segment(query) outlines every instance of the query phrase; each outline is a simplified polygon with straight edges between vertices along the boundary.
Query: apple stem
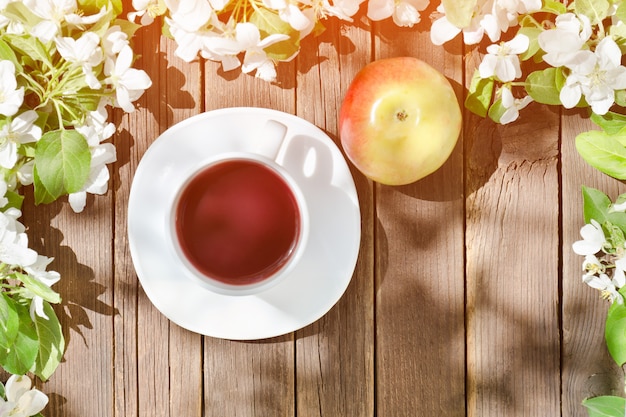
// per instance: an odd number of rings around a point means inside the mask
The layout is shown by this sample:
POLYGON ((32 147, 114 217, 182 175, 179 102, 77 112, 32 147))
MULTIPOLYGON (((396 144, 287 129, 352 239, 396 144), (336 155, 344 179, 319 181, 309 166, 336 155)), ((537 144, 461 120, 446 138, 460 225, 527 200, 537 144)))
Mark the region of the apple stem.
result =
POLYGON ((396 117, 399 121, 403 121, 407 119, 408 117, 408 115, 406 111, 405 110, 401 110, 396 113, 396 117))

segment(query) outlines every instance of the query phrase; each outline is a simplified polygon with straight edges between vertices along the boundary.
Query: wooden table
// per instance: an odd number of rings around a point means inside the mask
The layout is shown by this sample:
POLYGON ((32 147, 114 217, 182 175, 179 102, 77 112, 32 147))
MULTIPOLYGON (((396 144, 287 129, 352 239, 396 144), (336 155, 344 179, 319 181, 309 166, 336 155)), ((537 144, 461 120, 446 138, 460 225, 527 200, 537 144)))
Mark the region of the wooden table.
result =
POLYGON ((459 38, 442 48, 430 44, 428 24, 406 30, 387 22, 372 25, 360 14, 352 25, 330 19, 322 36, 304 39, 299 57, 279 66, 277 85, 236 72, 225 73, 214 62, 185 63, 174 55, 175 43, 162 37, 156 25, 138 31, 134 50, 143 55, 136 64, 148 72, 154 84, 139 101, 139 109, 131 115, 114 114, 119 130, 114 139, 118 153, 107 195, 89 199, 85 213, 73 214, 66 201, 34 208, 28 199, 23 218, 36 251, 56 258, 51 267, 63 275, 56 287, 65 300, 59 310, 68 343, 65 361, 49 382, 39 385, 51 397, 46 416, 78 417, 323 416, 327 417, 464 416, 586 416, 580 403, 586 396, 619 393, 623 384, 604 347, 603 330, 607 304, 581 282, 581 258, 570 251, 582 224, 581 185, 597 187, 615 197, 626 187, 586 166, 574 149, 574 136, 591 127, 583 112, 566 112, 533 103, 518 122, 503 127, 466 113, 462 138, 448 162, 436 173, 416 183, 400 187, 378 186, 353 169, 362 215, 362 241, 356 271, 344 296, 321 320, 293 333, 267 340, 243 342, 199 336, 170 322, 154 308, 141 288, 129 255, 126 220, 129 190, 137 164, 152 141, 168 127, 188 117, 208 110, 236 106, 266 107, 294 114, 314 123, 337 142, 337 116, 344 93, 357 71, 373 59, 406 55, 423 58, 451 80, 462 103, 469 78, 479 62, 476 50, 464 49, 459 38))

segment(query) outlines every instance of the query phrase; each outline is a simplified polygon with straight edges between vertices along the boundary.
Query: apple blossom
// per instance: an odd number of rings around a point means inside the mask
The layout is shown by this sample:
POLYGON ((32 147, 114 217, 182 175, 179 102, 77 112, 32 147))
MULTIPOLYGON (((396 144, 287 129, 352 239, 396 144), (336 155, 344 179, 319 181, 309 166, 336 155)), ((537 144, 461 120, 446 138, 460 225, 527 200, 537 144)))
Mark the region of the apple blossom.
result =
POLYGON ((572 248, 575 253, 581 255, 589 255, 598 253, 603 248, 606 243, 606 238, 602 227, 595 219, 591 219, 590 224, 587 224, 580 229, 580 234, 583 239, 573 243, 572 248))
POLYGON ((86 32, 80 38, 76 40, 70 37, 59 37, 55 38, 57 49, 62 57, 67 61, 75 64, 81 67, 87 84, 91 89, 98 89, 101 85, 93 71, 93 68, 101 63, 103 59, 103 55, 102 50, 99 45, 100 43, 100 38, 95 32, 86 32))
POLYGON ((0 114, 6 116, 13 116, 22 104, 24 96, 24 87, 17 87, 17 82, 15 74, 15 65, 10 60, 2 60, 0 63, 0 114))
POLYGON ((48 397, 42 392, 35 388, 31 388, 32 383, 27 376, 19 375, 11 375, 8 380, 5 387, 5 392, 7 399, 5 400, 0 397, 0 411, 2 411, 1 417, 28 417, 33 416, 39 413, 44 409, 48 402, 48 397))
POLYGON ((270 35, 261 40, 258 27, 251 23, 239 23, 236 27, 236 39, 246 53, 242 65, 242 72, 248 73, 256 70, 256 76, 266 81, 273 81, 276 77, 276 73, 274 64, 266 55, 264 48, 281 41, 289 39, 288 35, 280 34, 270 35))
POLYGON ((163 0, 133 0, 132 5, 135 10, 136 11, 128 13, 128 21, 135 22, 139 17, 140 21, 140 24, 144 26, 151 24, 157 16, 162 15, 165 11, 166 7, 163 0))
POLYGON ((565 84, 560 92, 560 98, 564 107, 569 108, 576 106, 583 95, 595 114, 604 115, 614 103, 615 97, 615 90, 620 90, 626 88, 626 67, 621 65, 621 52, 618 45, 611 38, 607 37, 600 41, 594 52, 588 51, 582 51, 577 54, 577 60, 571 60, 566 65, 571 71, 566 80, 565 84))
POLYGON ((377 21, 392 17, 395 24, 399 26, 411 27, 420 22, 420 16, 419 12, 424 10, 429 4, 429 0, 409 0, 405 1, 385 0, 369 0, 367 15, 371 20, 377 21))
POLYGON ((119 53, 125 46, 129 46, 129 42, 128 35, 122 31, 120 26, 116 25, 109 28, 105 33, 102 38, 102 49, 105 57, 113 57, 119 53))
POLYGON ((539 46, 546 52, 543 56, 543 60, 550 65, 554 67, 564 66, 581 60, 581 54, 584 54, 583 48, 591 36, 592 32, 589 19, 584 15, 576 15, 572 13, 568 13, 557 16, 555 23, 555 28, 547 30, 539 34, 538 39, 539 46))
POLYGON ((499 45, 494 44, 487 47, 487 52, 478 68, 481 78, 488 78, 495 75, 501 82, 508 82, 521 77, 522 73, 518 55, 526 51, 529 45, 529 38, 525 35, 521 34, 517 34, 512 40, 500 43, 499 45))
POLYGON ((130 46, 126 45, 121 50, 116 59, 107 59, 105 62, 104 72, 107 77, 104 82, 116 90, 116 105, 128 112, 134 112, 134 107, 132 102, 136 100, 143 94, 144 90, 150 87, 152 83, 145 71, 131 68, 133 53, 130 46))
POLYGON ((165 3, 170 12, 171 21, 175 22, 177 26, 189 33, 198 31, 206 26, 209 22, 214 11, 210 3, 206 0, 165 0, 165 3))
POLYGON ((594 289, 598 289, 601 293, 602 297, 608 299, 611 303, 615 301, 619 304, 623 304, 624 301, 622 296, 618 291, 618 284, 615 278, 611 279, 607 274, 603 273, 597 275, 585 276, 582 281, 594 289))
POLYGON ((0 213, 0 262, 10 265, 30 266, 37 261, 38 254, 33 250, 28 247, 28 239, 21 225, 16 219, 21 215, 21 211, 14 209, 9 209, 0 213))
POLYGON ((263 4, 270 9, 277 10, 280 18, 291 25, 291 27, 298 31, 302 31, 307 30, 313 26, 314 24, 302 11, 299 6, 301 4, 296 0, 262 0, 263 4))
MULTIPOLYGON (((48 271, 46 269, 53 259, 45 256, 39 255, 34 263, 24 268, 25 272, 29 274, 32 278, 49 287, 50 287, 60 280, 60 274, 55 271, 48 271)), ((36 316, 49 320, 50 319, 46 314, 44 310, 44 301, 42 297, 34 293, 28 294, 30 291, 26 290, 21 294, 27 294, 26 297, 30 296, 31 298, 30 311, 31 319, 36 321, 36 316)))
POLYGON ((0 166, 4 168, 10 169, 14 167, 18 159, 18 151, 21 144, 30 143, 35 142, 40 139, 42 135, 42 129, 33 123, 38 119, 38 115, 35 111, 29 110, 20 114, 4 124, 0 129, 0 166))
POLYGON ((501 116, 499 122, 504 125, 512 122, 516 120, 519 116, 519 111, 524 108, 533 101, 532 97, 527 95, 521 99, 514 98, 513 94, 509 88, 502 88, 501 91, 501 101, 502 105, 506 110, 501 116))
POLYGON ((57 36, 61 29, 61 25, 65 20, 67 16, 74 14, 77 8, 76 0, 24 0, 24 4, 37 16, 42 20, 31 29, 31 33, 45 43, 49 42, 57 36))

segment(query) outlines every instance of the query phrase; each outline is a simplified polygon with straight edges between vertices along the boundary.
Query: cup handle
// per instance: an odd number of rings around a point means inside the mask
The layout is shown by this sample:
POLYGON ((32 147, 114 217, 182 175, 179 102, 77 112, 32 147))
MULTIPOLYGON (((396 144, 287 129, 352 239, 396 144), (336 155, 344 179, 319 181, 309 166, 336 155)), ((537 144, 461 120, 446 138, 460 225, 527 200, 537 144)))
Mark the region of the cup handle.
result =
POLYGON ((287 130, 287 126, 275 120, 270 119, 266 123, 261 132, 255 144, 254 152, 273 160, 276 160, 284 142, 285 142, 287 130))

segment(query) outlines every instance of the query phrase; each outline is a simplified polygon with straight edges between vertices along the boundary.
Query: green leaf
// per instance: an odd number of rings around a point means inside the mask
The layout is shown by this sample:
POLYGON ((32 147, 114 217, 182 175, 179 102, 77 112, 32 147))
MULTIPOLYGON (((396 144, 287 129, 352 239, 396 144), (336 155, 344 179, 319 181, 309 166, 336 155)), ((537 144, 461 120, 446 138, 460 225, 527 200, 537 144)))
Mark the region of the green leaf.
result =
POLYGON ((36 360, 39 347, 39 343, 35 329, 34 323, 32 322, 28 308, 16 303, 16 307, 20 318, 19 329, 14 344, 3 361, 2 366, 5 370, 13 374, 22 375, 29 371, 34 365, 36 360))
POLYGON ((81 10, 82 10, 88 14, 95 14, 100 11, 100 10, 104 6, 107 10, 112 9, 116 16, 121 14, 123 10, 122 0, 78 0, 78 4, 81 10))
POLYGON ((447 19, 450 23, 459 28, 465 28, 469 25, 474 14, 474 9, 477 3, 477 0, 441 0, 444 7, 447 19))
POLYGON ((478 70, 476 69, 472 78, 467 96, 465 102, 465 107, 472 112, 482 117, 486 116, 492 100, 494 84, 496 84, 492 78, 486 79, 481 78, 478 70))
POLYGON ((257 8, 250 18, 250 22, 256 25, 259 29, 262 39, 273 34, 284 34, 289 36, 289 39, 271 45, 263 49, 268 57, 277 61, 284 61, 290 58, 296 54, 300 47, 300 32, 293 29, 290 24, 282 20, 275 11, 265 8, 257 8))
POLYGON ((605 326, 605 338, 608 350, 611 356, 616 363, 621 367, 626 361, 626 305, 613 302, 608 311, 605 326))
POLYGON ((611 200, 602 191, 589 187, 582 186, 583 208, 583 214, 585 223, 590 223, 591 219, 597 220, 602 226, 608 222, 618 227, 623 231, 626 232, 626 213, 622 212, 613 212, 609 210, 611 206, 611 200))
POLYGON ((597 125, 602 128, 603 131, 610 135, 619 134, 626 126, 626 116, 618 113, 612 112, 608 112, 604 115, 598 115, 594 113, 591 114, 591 120, 597 125))
POLYGON ((61 298, 59 294, 49 287, 37 279, 29 275, 16 272, 15 274, 16 278, 20 280, 24 285, 25 288, 29 290, 36 295, 49 302, 57 304, 61 302, 61 298))
POLYGON ((519 56, 522 61, 527 60, 531 58, 540 50, 540 46, 538 42, 538 35, 544 31, 540 28, 534 27, 523 27, 518 30, 518 33, 526 35, 529 39, 529 46, 527 50, 519 56))
POLYGON ((608 175, 618 179, 626 179, 626 149, 616 138, 616 136, 612 136, 602 131, 592 130, 593 131, 584 132, 578 135, 575 140, 576 148, 583 159, 591 166, 608 175))
POLYGON ((625 22, 626 22, 626 3, 624 2, 619 2, 619 4, 615 12, 615 17, 617 17, 620 21, 625 22))
POLYGON ((24 196, 23 196, 16 191, 11 190, 7 190, 6 194, 5 192, 5 197, 6 197, 8 201, 7 205, 1 209, 5 210, 10 207, 14 208, 21 209, 24 198, 24 196))
POLYGON ((13 50, 6 41, 0 38, 0 60, 9 60, 14 64, 16 69, 16 73, 20 72, 23 70, 18 58, 13 50))
POLYGON ((0 298, 0 351, 1 349, 0 357, 4 357, 10 348, 12 347, 17 335, 19 327, 19 316, 13 300, 3 292, 0 298))
POLYGON ((529 95, 536 101, 543 104, 554 105, 562 105, 559 96, 559 86, 562 76, 562 70, 557 68, 550 67, 543 70, 535 71, 529 74, 526 80, 526 89, 529 95))
POLYGON ((4 35, 10 44, 31 59, 45 63, 49 68, 53 68, 49 52, 39 39, 34 36, 28 35, 20 35, 6 34, 4 35))
POLYGON ((502 116, 506 110, 506 109, 502 104, 502 100, 498 98, 489 109, 488 116, 489 114, 490 119, 494 121, 495 123, 499 123, 502 116))
POLYGON ((544 0, 544 4, 542 8, 542 11, 553 13, 558 15, 567 13, 567 9, 566 7, 562 2, 558 1, 548 0, 544 0))
POLYGON ((87 180, 90 171, 91 155, 88 144, 84 136, 75 130, 57 130, 46 132, 39 141, 35 154, 35 164, 37 180, 35 187, 36 193, 41 193, 39 197, 49 194, 54 200, 62 195, 79 191, 87 180), (44 190, 39 189, 38 185, 43 186, 44 190))
POLYGON ((582 14, 586 15, 589 18, 591 25, 595 25, 601 22, 605 18, 607 17, 610 5, 608 0, 575 0, 574 7, 575 13, 579 15, 582 14))
POLYGON ((48 302, 43 302, 44 312, 48 317, 48 319, 36 316, 35 325, 36 330, 39 341, 39 352, 34 367, 30 370, 45 382, 54 373, 61 361, 65 347, 65 341, 62 331, 62 327, 53 309, 48 302))
POLYGON ((613 396, 601 396, 585 399, 582 403, 587 409, 589 417, 625 417, 626 399, 621 397, 613 396))

